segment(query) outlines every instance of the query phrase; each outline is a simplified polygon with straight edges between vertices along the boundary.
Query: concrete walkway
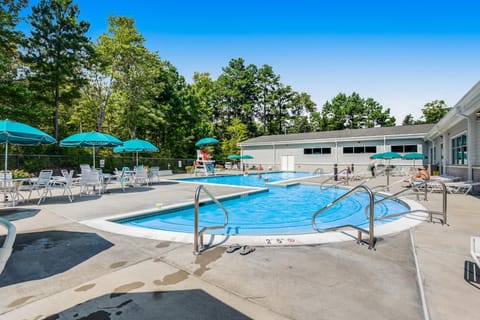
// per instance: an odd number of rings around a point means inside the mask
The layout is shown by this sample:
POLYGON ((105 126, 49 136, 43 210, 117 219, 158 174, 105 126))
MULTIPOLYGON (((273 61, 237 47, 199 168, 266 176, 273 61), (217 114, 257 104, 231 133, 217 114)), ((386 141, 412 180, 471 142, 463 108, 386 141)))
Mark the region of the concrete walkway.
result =
MULTIPOLYGON (((78 222, 83 220, 151 208, 160 202, 164 205, 191 202, 196 186, 192 184, 163 181, 149 187, 129 189, 124 193, 115 185, 109 186, 110 193, 101 196, 77 197, 72 204, 61 195, 49 199, 42 206, 30 205, 1 209, 0 215, 16 224, 18 233, 13 254, 0 278, 0 319, 288 319, 420 319, 424 317, 414 252, 418 255, 419 269, 424 289, 429 317, 433 319, 479 319, 476 304, 480 299, 480 271, 473 267, 469 254, 469 236, 480 234, 480 201, 476 196, 448 195, 448 227, 437 223, 423 223, 414 229, 379 238, 374 252, 354 241, 310 246, 257 247, 255 252, 245 256, 226 253, 224 247, 213 248, 198 256, 192 254, 192 245, 130 237, 93 229, 78 222), (416 242, 412 251, 412 235, 416 242)), ((441 194, 429 193, 429 201, 420 201, 426 207, 436 209, 441 208, 441 194)), ((237 188, 223 187, 208 187, 217 197, 238 192, 237 188)), ((378 177, 368 182, 371 186, 385 183, 385 177, 378 177)), ((397 178, 392 178, 392 193, 401 188, 397 178)))

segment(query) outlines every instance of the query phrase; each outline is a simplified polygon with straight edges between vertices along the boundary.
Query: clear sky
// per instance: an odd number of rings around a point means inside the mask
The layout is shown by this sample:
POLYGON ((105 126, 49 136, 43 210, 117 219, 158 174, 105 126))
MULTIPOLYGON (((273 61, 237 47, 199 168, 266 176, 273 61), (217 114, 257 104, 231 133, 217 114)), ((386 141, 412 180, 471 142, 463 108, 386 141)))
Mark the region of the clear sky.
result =
POLYGON ((107 27, 106 19, 110 15, 122 15, 134 18, 139 31, 146 39, 146 46, 153 51, 157 51, 162 59, 170 61, 190 83, 194 71, 209 72, 215 79, 232 58, 245 58, 246 64, 271 65, 284 84, 291 85, 294 90, 310 94, 318 109, 340 92, 350 94, 355 91, 365 98, 372 97, 390 110, 399 124, 408 113, 419 119, 424 103, 441 98, 451 107, 480 79, 480 1, 438 1, 310 0, 285 1, 249 0, 236 1, 84 0, 73 1, 79 5, 81 18, 92 23, 89 34, 94 41, 107 27))

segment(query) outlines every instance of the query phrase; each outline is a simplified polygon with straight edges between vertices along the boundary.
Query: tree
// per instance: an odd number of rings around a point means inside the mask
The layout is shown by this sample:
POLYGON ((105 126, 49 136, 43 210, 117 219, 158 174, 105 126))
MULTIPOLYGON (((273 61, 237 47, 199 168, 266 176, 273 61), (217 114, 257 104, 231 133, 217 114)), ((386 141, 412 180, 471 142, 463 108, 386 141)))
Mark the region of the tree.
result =
POLYGON ((236 145, 247 138, 247 128, 245 124, 238 118, 234 118, 229 126, 227 126, 226 132, 226 136, 221 142, 221 148, 222 154, 218 156, 222 158, 226 158, 230 154, 239 154, 239 147, 236 145))
POLYGON ((424 123, 430 124, 433 123, 437 123, 451 108, 447 106, 444 100, 434 100, 425 104, 423 109, 422 110, 423 114, 422 118, 424 119, 424 123))
POLYGON ((23 76, 23 66, 19 59, 20 53, 20 49, 24 41, 24 36, 22 32, 15 29, 20 21, 19 13, 22 8, 26 7, 28 1, 24 0, 2 0, 0 3, 0 114, 5 118, 15 119, 19 121, 27 121, 35 117, 29 117, 31 109, 27 107, 28 103, 29 94, 26 83, 23 76))
POLYGON ((84 83, 84 69, 92 52, 91 43, 86 34, 89 28, 89 22, 78 20, 79 12, 78 6, 70 0, 40 0, 37 6, 32 7, 32 13, 29 17, 31 24, 31 36, 28 41, 25 59, 29 64, 30 72, 30 78, 33 88, 53 111, 53 126, 54 136, 58 141, 59 131, 59 111, 61 103, 65 106, 71 105, 72 99, 78 96, 79 89, 84 83))
POLYGON ((412 113, 411 115, 410 113, 406 115, 402 123, 402 125, 412 125, 416 124, 414 119, 412 115, 412 113))
POLYGON ((335 130, 365 128, 380 126, 395 126, 395 118, 390 115, 390 108, 383 110, 383 106, 373 99, 369 98, 365 99, 361 98, 359 94, 354 92, 349 96, 343 93, 337 95, 332 100, 325 103, 322 110, 322 130, 335 130))

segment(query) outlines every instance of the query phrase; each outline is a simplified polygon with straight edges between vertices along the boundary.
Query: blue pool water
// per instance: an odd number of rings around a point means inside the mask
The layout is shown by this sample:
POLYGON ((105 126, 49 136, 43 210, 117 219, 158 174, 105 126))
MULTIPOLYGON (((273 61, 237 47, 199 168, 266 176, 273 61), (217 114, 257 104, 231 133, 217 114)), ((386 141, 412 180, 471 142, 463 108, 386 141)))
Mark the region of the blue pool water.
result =
MULTIPOLYGON (((229 213, 229 222, 225 230, 220 229, 210 231, 210 233, 224 234, 261 235, 313 233, 311 218, 314 213, 346 192, 344 188, 329 188, 321 190, 319 186, 305 185, 295 185, 288 187, 265 185, 264 174, 261 179, 256 175, 248 176, 233 176, 185 179, 191 182, 267 187, 269 191, 237 197, 221 201, 229 213)), ((319 228, 326 228, 348 224, 360 226, 366 226, 369 222, 365 215, 365 208, 368 203, 368 195, 364 192, 358 192, 333 206, 317 217, 316 223, 319 228)), ((117 221, 122 224, 146 228, 189 233, 193 232, 194 216, 193 206, 189 206, 182 209, 176 209, 172 211, 164 211, 149 215, 125 219, 117 221)), ((224 220, 224 213, 219 207, 212 203, 201 206, 199 215, 200 227, 215 225, 222 225, 224 220)), ((375 207, 375 216, 380 217, 388 214, 408 211, 408 208, 394 201, 385 201, 375 207)), ((295 178, 306 177, 309 173, 268 173, 268 181, 272 182, 295 178)), ((391 220, 376 221, 377 225, 391 220)))

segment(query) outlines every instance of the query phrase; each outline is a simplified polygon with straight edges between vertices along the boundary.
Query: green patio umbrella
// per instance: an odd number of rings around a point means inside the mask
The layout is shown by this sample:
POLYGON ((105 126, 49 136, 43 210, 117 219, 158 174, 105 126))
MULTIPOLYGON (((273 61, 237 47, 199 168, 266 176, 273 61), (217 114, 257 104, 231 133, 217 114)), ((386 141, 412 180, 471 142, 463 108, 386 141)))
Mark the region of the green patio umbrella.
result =
MULTIPOLYGON (((0 143, 5 143, 5 154, 4 175, 3 179, 6 180, 6 175, 8 168, 8 144, 16 145, 20 145, 29 146, 44 144, 52 144, 56 142, 56 139, 55 139, 46 133, 38 129, 23 123, 12 121, 7 119, 0 121, 0 143)), ((4 198, 6 198, 6 194, 4 192, 4 198)))
POLYGON ((123 142, 117 138, 105 133, 98 132, 92 131, 93 132, 78 133, 61 140, 60 145, 63 147, 92 147, 93 151, 93 166, 95 169, 95 147, 101 147, 99 146, 108 147, 113 147, 123 145, 123 142))
POLYGON ((218 144, 220 142, 217 139, 209 137, 205 137, 197 141, 195 144, 196 147, 200 147, 210 145, 218 144))
POLYGON ((135 152, 136 154, 136 164, 138 167, 138 153, 141 152, 158 152, 159 150, 156 146, 149 142, 144 140, 138 139, 134 139, 132 140, 128 140, 123 142, 123 146, 118 146, 113 149, 114 153, 127 152, 135 152))
POLYGON ((237 160, 241 158, 241 156, 237 154, 232 154, 227 156, 228 159, 237 160))
POLYGON ((415 160, 420 159, 426 159, 427 157, 427 156, 421 153, 413 152, 412 153, 408 153, 403 156, 402 158, 405 160, 413 160, 413 167, 415 167, 415 160))
POLYGON ((387 177, 387 188, 388 190, 389 182, 389 178, 390 164, 390 160, 395 159, 401 159, 402 157, 399 153, 393 152, 385 152, 381 153, 378 153, 371 156, 372 159, 377 159, 388 160, 387 171, 386 169, 387 177))

